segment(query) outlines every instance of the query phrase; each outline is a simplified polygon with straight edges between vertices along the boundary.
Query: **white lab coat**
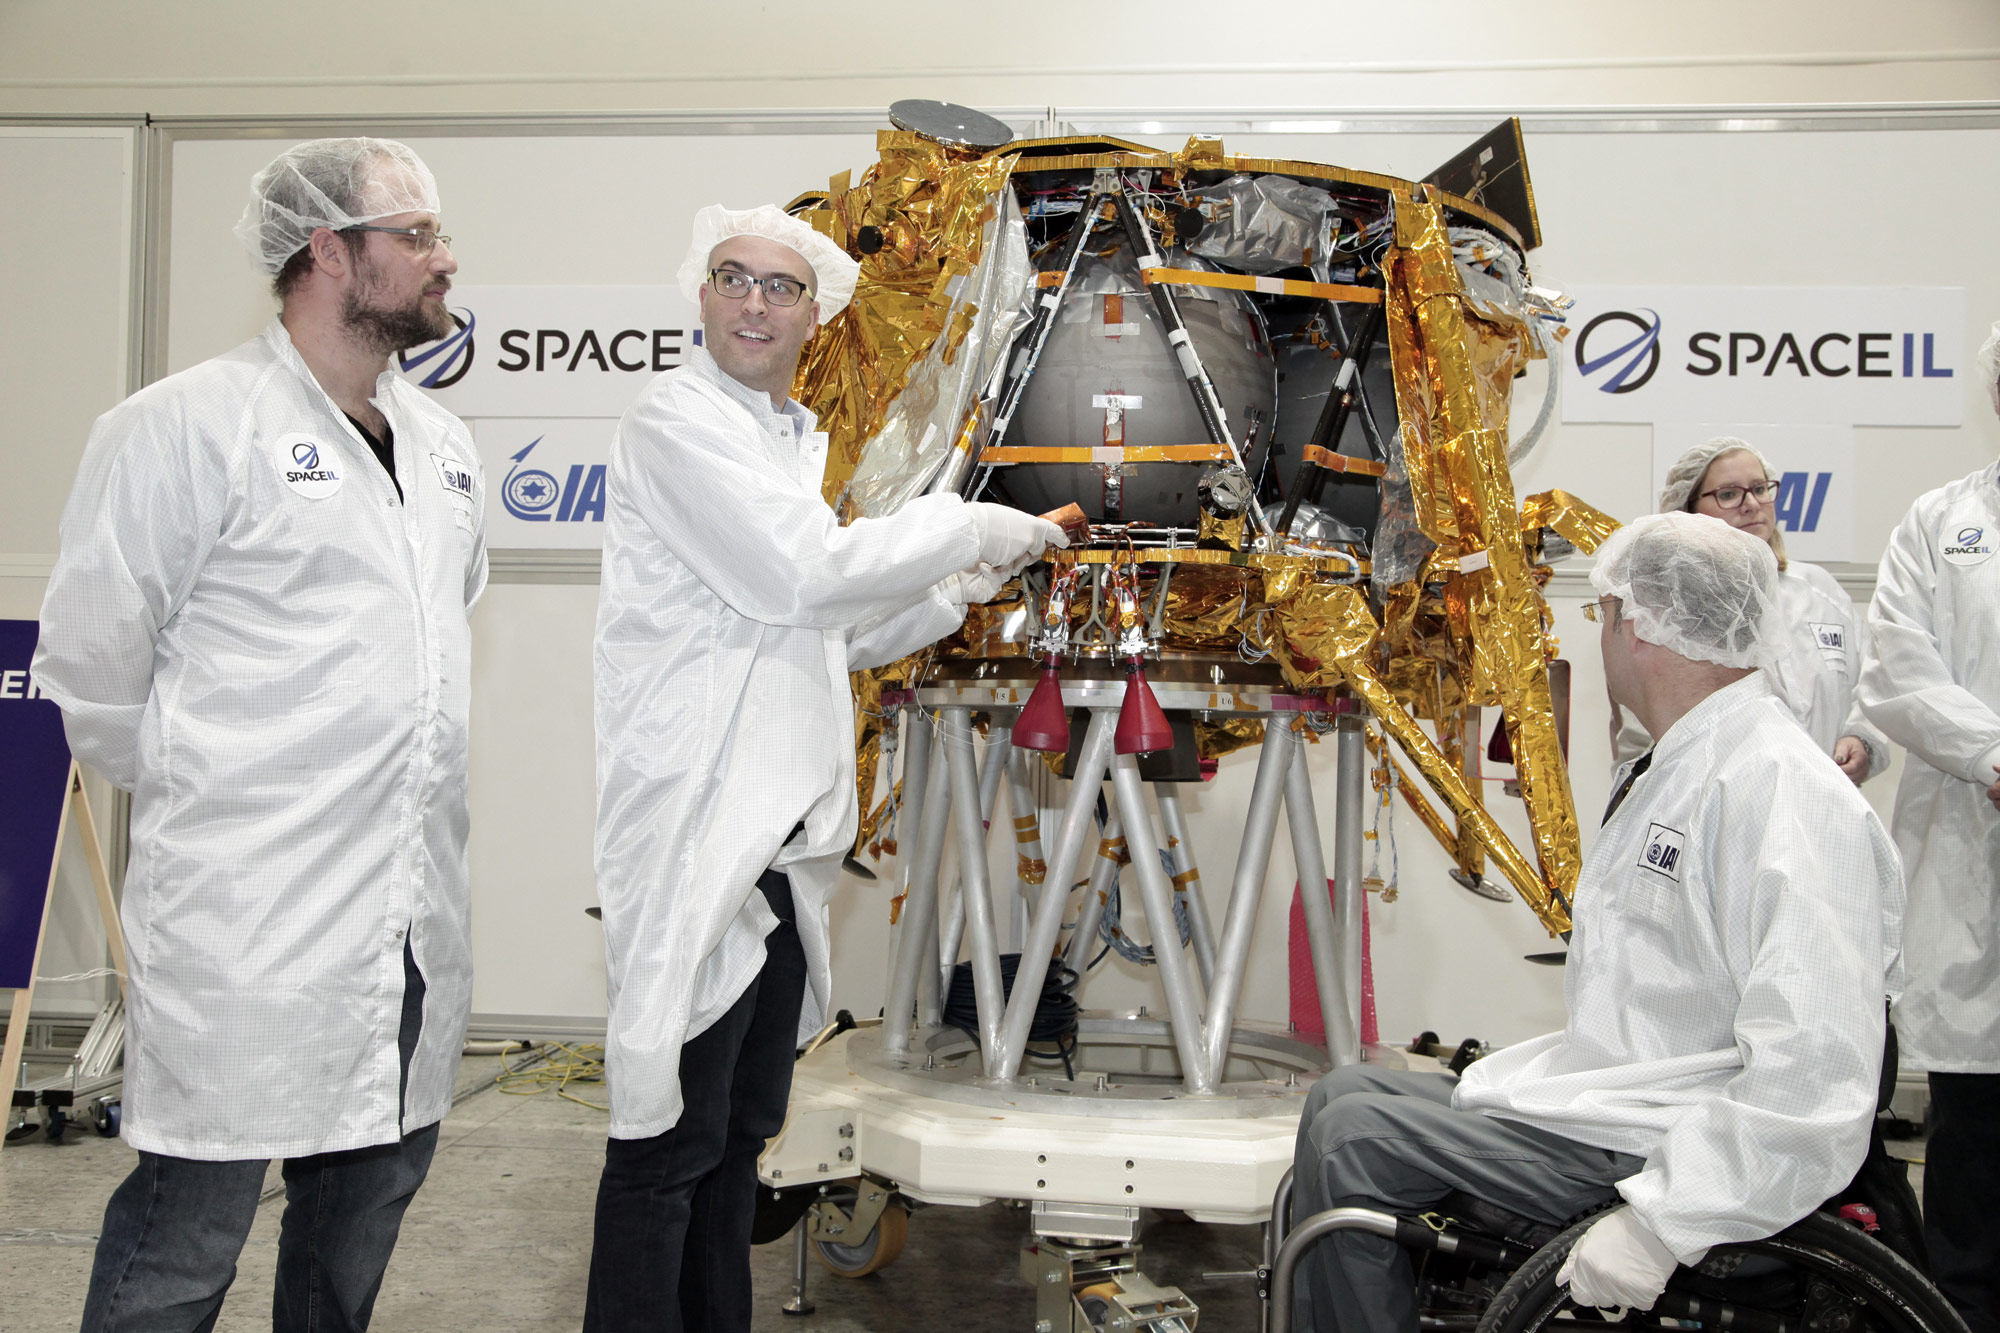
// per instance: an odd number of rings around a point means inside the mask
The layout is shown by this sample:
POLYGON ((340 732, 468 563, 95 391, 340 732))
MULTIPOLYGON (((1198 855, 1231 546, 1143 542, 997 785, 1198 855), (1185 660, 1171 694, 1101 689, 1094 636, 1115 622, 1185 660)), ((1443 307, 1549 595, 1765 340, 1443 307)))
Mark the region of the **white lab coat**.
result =
POLYGON ((1910 983, 1896 1014, 1905 1066, 1952 1073, 2000 1073, 2000 816, 1984 795, 2000 761, 2000 557, 2000 491, 1993 465, 1919 498, 1887 543, 1868 620, 1868 644, 1858 697, 1871 720, 1910 753, 1891 822, 1908 876, 1907 952, 1910 983))
POLYGON ((1453 1104, 1531 1123, 1582 1142, 1644 1157, 1647 1165, 1617 1187, 1645 1224, 1685 1262, 1695 1262, 1713 1244, 1764 1237, 1800 1218, 1849 1182, 1865 1154, 1876 1100, 1884 1033, 1884 999, 1900 987, 1897 928, 1903 898, 1896 854, 1878 819, 1850 782, 1816 751, 1760 672, 1712 694, 1670 728, 1624 802, 1599 832, 1581 871, 1565 985, 1566 1029, 1499 1051, 1466 1069, 1453 1104))
POLYGON ((377 1145, 441 1119, 450 1103, 470 1001, 466 764, 470 608, 486 582, 481 468, 464 425, 392 373, 381 376, 374 401, 390 422, 404 497, 274 321, 258 339, 137 393, 97 421, 61 524, 61 553, 47 589, 34 675, 62 710, 72 751, 134 796, 122 915, 130 965, 123 1135, 140 1150, 209 1160, 293 1156, 377 1145), (400 1126, 398 1038, 406 931, 429 989, 400 1126))
MULTIPOLYGON (((1890 750, 1886 738, 1866 720, 1854 698, 1862 654, 1852 600, 1833 577, 1821 566, 1792 560, 1779 575, 1777 612, 1781 628, 1779 660, 1768 669, 1775 690, 1822 751, 1830 755, 1840 737, 1854 735, 1868 744, 1871 762, 1866 776, 1875 777, 1890 767, 1890 750)), ((1634 760, 1652 745, 1652 739, 1635 717, 1613 705, 1613 746, 1614 766, 1634 760)))
POLYGON ((979 541, 967 509, 953 494, 918 498, 893 515, 840 526, 820 494, 827 448, 810 412, 793 402, 774 412, 768 396, 732 380, 699 349, 687 365, 654 378, 620 423, 613 443, 595 658, 598 805, 596 863, 607 949, 609 1012, 607 1048, 613 1138, 646 1138, 669 1130, 680 1116, 679 1048, 726 1013, 763 966, 763 938, 777 922, 754 885, 767 866, 788 872, 809 976, 799 1037, 823 1026, 830 993, 827 904, 856 831, 851 669, 893 660, 950 632, 964 614, 936 585, 978 561, 979 541), (799 820, 804 838, 780 847, 799 820))

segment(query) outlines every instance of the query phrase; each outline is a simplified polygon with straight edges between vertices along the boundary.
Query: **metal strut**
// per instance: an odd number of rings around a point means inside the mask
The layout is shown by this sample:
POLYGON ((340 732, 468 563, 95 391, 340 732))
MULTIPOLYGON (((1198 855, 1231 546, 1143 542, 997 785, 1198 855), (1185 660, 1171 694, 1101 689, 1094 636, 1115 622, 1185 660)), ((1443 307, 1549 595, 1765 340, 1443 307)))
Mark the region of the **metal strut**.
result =
POLYGON ((1384 305, 1372 305, 1344 353, 1331 391, 1316 423, 1309 444, 1302 452, 1277 529, 1280 536, 1289 534, 1301 501, 1309 496, 1317 504, 1327 473, 1315 462, 1315 451, 1336 450, 1350 413, 1360 396, 1360 384, 1371 350, 1384 322, 1384 305))
MULTIPOLYGON (((1094 187, 1070 234, 1063 257, 1060 280, 1053 289, 1041 291, 1036 300, 1033 318, 1023 337, 1028 347, 1017 371, 1010 370, 1002 386, 991 430, 981 452, 1001 446, 1029 379, 1035 371, 1054 324, 1055 317, 1073 279, 1080 256, 1099 219, 1097 215, 1106 195, 1094 187)), ((975 496, 982 492, 992 468, 971 469, 967 475, 978 478, 968 494, 975 496)))

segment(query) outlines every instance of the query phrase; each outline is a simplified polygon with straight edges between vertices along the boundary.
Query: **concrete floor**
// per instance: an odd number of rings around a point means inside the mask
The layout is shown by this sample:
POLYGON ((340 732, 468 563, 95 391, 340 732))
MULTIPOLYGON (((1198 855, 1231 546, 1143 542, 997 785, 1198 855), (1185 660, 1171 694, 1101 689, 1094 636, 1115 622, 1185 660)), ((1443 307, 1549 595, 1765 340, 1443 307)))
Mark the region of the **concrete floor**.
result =
MULTIPOLYGON (((496 1058, 466 1058, 460 1073, 461 1100, 444 1123, 429 1180, 410 1208, 378 1302, 373 1328, 381 1333, 577 1329, 581 1323, 593 1201, 603 1153, 605 1115, 547 1094, 511 1096, 492 1086, 496 1058)), ((790 1292, 794 1248, 789 1239, 755 1250, 752 1263, 760 1298, 755 1328, 801 1333, 881 1333, 949 1327, 973 1333, 1030 1333, 1034 1294, 1018 1274, 1018 1253, 1028 1225, 1021 1211, 990 1205, 980 1209, 922 1208, 911 1219, 908 1243, 899 1261, 869 1278, 839 1279, 812 1263, 809 1295, 817 1310, 804 1318, 783 1316, 778 1307, 790 1292)), ((53 1146, 39 1138, 0 1149, 0 1329, 7 1333, 66 1333, 77 1328, 103 1204, 135 1159, 122 1140, 100 1138, 86 1129, 53 1146)), ((1203 1275, 1255 1269, 1261 1240, 1258 1227, 1199 1226, 1173 1213, 1146 1218, 1144 1269, 1156 1281, 1179 1286, 1200 1305, 1203 1329, 1254 1330, 1258 1316, 1252 1279, 1203 1275)), ((268 1330, 281 1194, 265 1201, 239 1262, 239 1275, 216 1325, 217 1333, 268 1330)))

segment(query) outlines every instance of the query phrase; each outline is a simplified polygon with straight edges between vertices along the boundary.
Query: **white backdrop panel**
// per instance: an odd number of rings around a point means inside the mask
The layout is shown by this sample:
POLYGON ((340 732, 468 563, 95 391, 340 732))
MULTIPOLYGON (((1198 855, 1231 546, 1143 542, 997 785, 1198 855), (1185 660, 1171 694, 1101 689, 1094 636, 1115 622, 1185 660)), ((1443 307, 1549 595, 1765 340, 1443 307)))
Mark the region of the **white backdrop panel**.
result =
MULTIPOLYGON (((92 421, 124 396, 128 376, 134 203, 134 129, 107 127, 0 127, 0 252, 8 255, 0 274, 0 399, 7 411, 4 484, 0 484, 0 618, 35 619, 58 540, 58 523, 92 421)), ((39 973, 45 976, 73 975, 107 964, 96 899, 75 832, 71 833, 52 902, 39 973)), ((109 992, 104 980, 41 985, 34 1000, 37 1018, 91 1015, 109 992)), ((110 788, 93 781, 90 790, 102 831, 108 832, 110 788)))

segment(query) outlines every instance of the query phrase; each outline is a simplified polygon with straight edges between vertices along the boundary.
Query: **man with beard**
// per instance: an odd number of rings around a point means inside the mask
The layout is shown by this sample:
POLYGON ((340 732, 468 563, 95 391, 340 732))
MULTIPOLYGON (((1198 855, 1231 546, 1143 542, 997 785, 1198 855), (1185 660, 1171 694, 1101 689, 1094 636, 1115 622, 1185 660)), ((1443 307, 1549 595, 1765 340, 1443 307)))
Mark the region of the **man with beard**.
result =
POLYGON ((34 674, 61 709, 73 753, 134 796, 122 912, 130 959, 123 1132, 140 1156, 106 1208, 82 1321, 85 1330, 202 1330, 214 1324, 273 1158, 282 1158, 286 1190, 272 1321, 276 1329, 365 1329, 406 1207, 425 1176, 451 1096, 470 1003, 466 780, 470 608, 486 583, 481 470, 465 427, 390 370, 391 353, 452 332, 443 299, 455 270, 430 170, 403 144, 359 138, 305 142, 257 173, 238 233, 273 282, 282 310, 258 338, 141 391, 96 422, 62 522, 62 550, 47 590, 34 674))

